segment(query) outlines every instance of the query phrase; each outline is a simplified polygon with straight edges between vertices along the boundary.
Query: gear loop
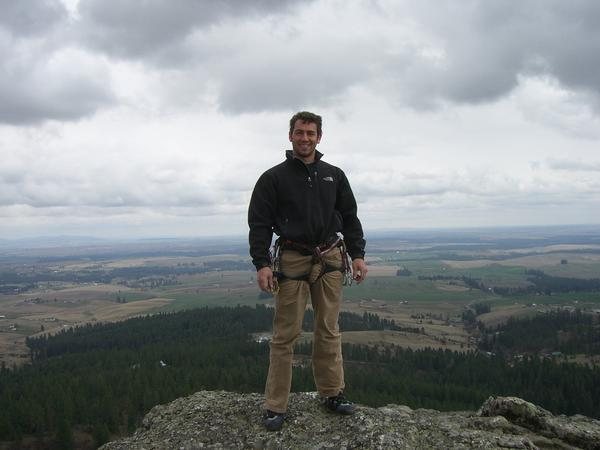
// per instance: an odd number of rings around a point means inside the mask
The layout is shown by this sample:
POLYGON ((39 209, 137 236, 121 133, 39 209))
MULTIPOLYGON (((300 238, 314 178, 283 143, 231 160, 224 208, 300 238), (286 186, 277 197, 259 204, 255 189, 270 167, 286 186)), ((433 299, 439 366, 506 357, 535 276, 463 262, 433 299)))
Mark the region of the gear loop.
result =
POLYGON ((306 281, 311 285, 315 284, 324 274, 334 271, 340 271, 343 275, 343 286, 350 286, 353 280, 352 273, 352 267, 350 257, 347 251, 345 243, 341 236, 337 235, 334 241, 328 244, 323 244, 313 247, 305 244, 283 239, 279 237, 271 248, 269 254, 277 293, 279 289, 278 280, 288 279, 306 281), (281 257, 282 253, 286 248, 297 251, 306 256, 312 255, 312 266, 311 271, 303 275, 294 277, 286 276, 281 267, 281 257), (338 268, 326 263, 323 256, 337 248, 339 248, 342 265, 338 268), (319 270, 314 273, 317 266, 319 270))

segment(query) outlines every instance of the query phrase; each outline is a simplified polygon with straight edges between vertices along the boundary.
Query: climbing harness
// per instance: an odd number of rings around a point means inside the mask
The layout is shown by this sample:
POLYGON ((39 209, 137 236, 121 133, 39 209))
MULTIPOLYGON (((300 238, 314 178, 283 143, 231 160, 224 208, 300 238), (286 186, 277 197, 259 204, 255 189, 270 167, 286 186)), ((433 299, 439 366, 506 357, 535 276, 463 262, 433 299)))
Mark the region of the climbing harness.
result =
POLYGON ((321 277, 327 273, 335 271, 340 271, 343 275, 343 284, 348 286, 352 284, 352 267, 350 258, 343 240, 340 236, 336 236, 336 239, 329 244, 323 244, 315 247, 285 239, 278 238, 273 246, 270 250, 271 266, 275 278, 274 285, 273 294, 277 293, 279 289, 278 281, 282 281, 285 279, 305 281, 312 285, 318 281, 321 277), (312 265, 310 271, 300 276, 289 276, 284 274, 281 265, 281 258, 282 252, 287 249, 294 250, 305 256, 312 256, 312 265), (327 254, 335 249, 339 249, 341 257, 341 267, 336 267, 327 263, 324 258, 327 254))
POLYGON ((278 280, 280 277, 281 269, 280 265, 281 261, 281 247, 279 244, 279 239, 277 239, 274 245, 270 248, 269 253, 270 260, 273 277, 273 286, 271 290, 271 294, 277 295, 279 291, 279 284, 278 280))

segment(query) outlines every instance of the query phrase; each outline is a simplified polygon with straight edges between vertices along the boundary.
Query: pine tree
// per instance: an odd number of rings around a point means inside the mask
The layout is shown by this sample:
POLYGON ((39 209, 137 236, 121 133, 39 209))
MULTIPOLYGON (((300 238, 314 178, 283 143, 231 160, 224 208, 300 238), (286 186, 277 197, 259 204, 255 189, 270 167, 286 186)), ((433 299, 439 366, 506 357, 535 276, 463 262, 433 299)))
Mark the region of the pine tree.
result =
POLYGON ((73 450, 74 446, 73 436, 71 426, 64 415, 59 418, 57 425, 57 428, 55 440, 56 447, 61 450, 73 450))

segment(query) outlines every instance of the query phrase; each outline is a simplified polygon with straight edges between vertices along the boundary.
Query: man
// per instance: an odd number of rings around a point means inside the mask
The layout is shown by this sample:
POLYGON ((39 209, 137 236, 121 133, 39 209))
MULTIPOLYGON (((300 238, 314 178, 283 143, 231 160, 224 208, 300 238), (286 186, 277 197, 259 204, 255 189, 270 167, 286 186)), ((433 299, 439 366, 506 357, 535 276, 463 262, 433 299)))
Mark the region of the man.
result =
POLYGON ((346 176, 342 170, 321 160, 322 154, 315 149, 322 136, 322 120, 320 116, 304 111, 296 114, 290 119, 289 138, 293 149, 286 152, 286 160, 263 173, 257 182, 252 195, 248 212, 250 253, 257 270, 257 281, 261 290, 275 293, 275 312, 273 324, 273 337, 270 348, 270 362, 265 391, 265 427, 269 430, 280 430, 285 418, 291 385, 293 346, 300 333, 307 300, 310 295, 315 317, 312 361, 315 383, 323 403, 330 411, 342 414, 353 414, 355 405, 345 399, 343 392, 345 387, 338 320, 341 303, 343 278, 350 271, 347 258, 351 257, 353 278, 358 283, 363 281, 367 273, 364 257, 365 242, 361 224, 357 216, 356 202, 346 176), (279 236, 273 262, 269 251, 274 231, 279 236), (343 233, 343 242, 338 234, 343 233))

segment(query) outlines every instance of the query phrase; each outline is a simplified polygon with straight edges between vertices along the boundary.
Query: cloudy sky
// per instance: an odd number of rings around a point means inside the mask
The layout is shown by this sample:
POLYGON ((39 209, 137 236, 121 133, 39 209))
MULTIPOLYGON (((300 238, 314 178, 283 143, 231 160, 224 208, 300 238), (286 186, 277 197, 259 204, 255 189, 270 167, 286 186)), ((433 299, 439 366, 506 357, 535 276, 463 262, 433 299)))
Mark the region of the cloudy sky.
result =
POLYGON ((0 238, 57 235, 90 235, 104 237, 202 236, 246 233, 247 204, 256 179, 267 168, 281 161, 288 146, 287 131, 289 117, 298 110, 311 110, 324 116, 324 135, 319 147, 326 160, 343 168, 353 187, 365 229, 600 223, 600 2, 576 0, 429 0, 317 0, 313 1, 247 0, 0 0, 0 238))

